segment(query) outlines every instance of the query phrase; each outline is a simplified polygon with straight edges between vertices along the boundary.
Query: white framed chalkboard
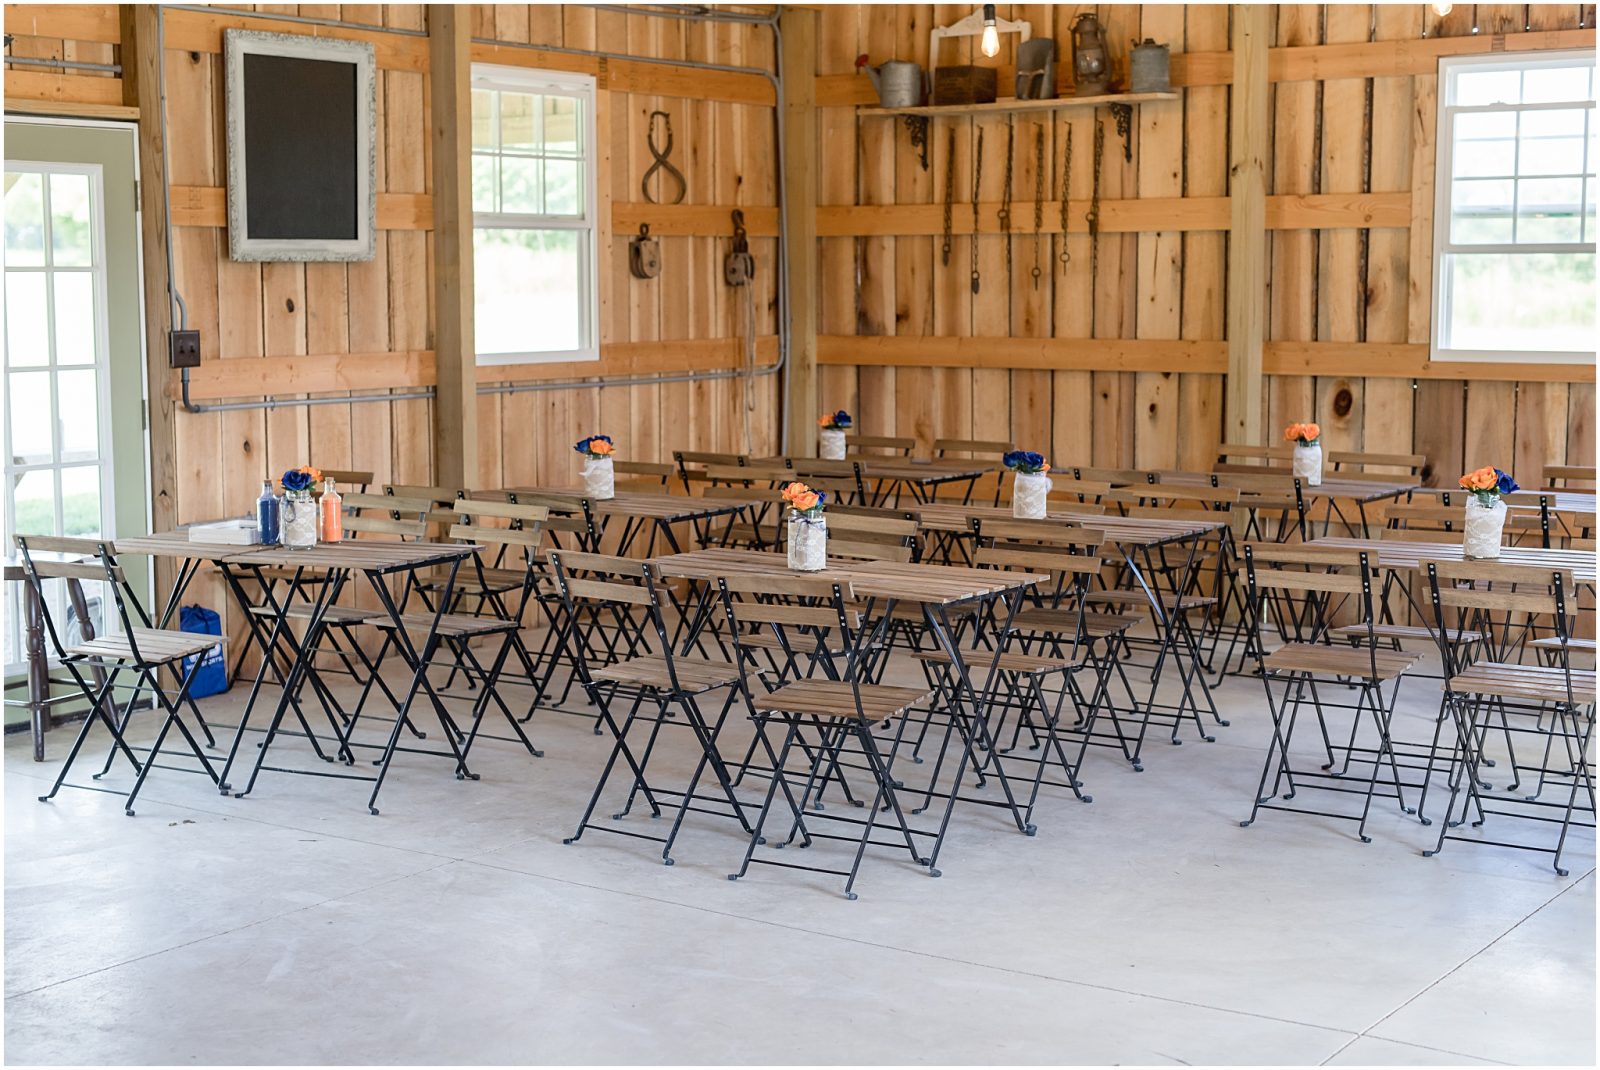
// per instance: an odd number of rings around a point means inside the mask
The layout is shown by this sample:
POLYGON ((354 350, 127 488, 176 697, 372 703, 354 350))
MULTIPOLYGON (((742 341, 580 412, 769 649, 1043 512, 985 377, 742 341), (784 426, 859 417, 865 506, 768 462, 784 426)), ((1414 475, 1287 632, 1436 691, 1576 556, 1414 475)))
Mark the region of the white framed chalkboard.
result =
POLYGON ((375 58, 372 44, 299 35, 229 29, 224 31, 229 245, 230 257, 242 261, 361 261, 374 257, 375 201, 375 58))

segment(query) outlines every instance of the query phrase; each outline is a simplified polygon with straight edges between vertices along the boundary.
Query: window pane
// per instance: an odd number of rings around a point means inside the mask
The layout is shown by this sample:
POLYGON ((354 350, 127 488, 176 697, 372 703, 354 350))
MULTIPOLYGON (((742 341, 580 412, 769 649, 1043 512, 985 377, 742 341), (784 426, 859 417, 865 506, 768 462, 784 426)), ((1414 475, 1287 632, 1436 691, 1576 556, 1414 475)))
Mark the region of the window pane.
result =
POLYGON ((1595 352, 1595 256, 1591 253, 1557 254, 1452 254, 1446 258, 1448 311, 1443 344, 1446 348, 1495 351, 1595 352))
POLYGON ((535 124, 536 109, 539 98, 526 94, 499 92, 501 151, 530 152, 536 151, 538 146, 535 124))
POLYGON ((1454 182, 1452 188, 1452 210, 1451 241, 1459 243, 1507 243, 1513 241, 1512 220, 1512 201, 1514 182, 1507 180, 1471 180, 1454 182))
POLYGON ((54 409, 50 394, 50 373, 46 372, 11 373, 7 386, 10 399, 11 463, 28 465, 50 463, 52 459, 52 428, 54 409))
POLYGON ((525 213, 538 214, 542 211, 539 195, 540 186, 539 173, 540 161, 536 158, 502 157, 500 161, 501 179, 501 211, 508 213, 525 213))
POLYGON ((566 215, 581 216, 583 209, 583 200, 580 185, 580 164, 575 160, 546 159, 545 164, 545 213, 552 215, 566 215))
POLYGON ((36 534, 51 535, 56 534, 54 503, 54 470, 25 472, 16 478, 15 499, 14 532, 21 534, 36 534))
POLYGON ((61 476, 63 518, 63 534, 69 536, 90 536, 102 534, 100 471, 99 466, 81 466, 62 469, 61 476))
POLYGON ((547 153, 575 155, 579 152, 578 102, 572 97, 549 96, 544 98, 544 146, 547 153))
POLYGON ((1583 183, 1581 179, 1524 179, 1519 182, 1517 241, 1521 243, 1577 242, 1582 240, 1581 221, 1583 183))
POLYGON ((91 369, 59 373, 57 382, 61 445, 61 461, 66 462, 84 462, 98 459, 99 429, 98 414, 97 373, 91 369))
POLYGON ((1520 70, 1498 71, 1482 71, 1462 70, 1455 75, 1455 93, 1453 103, 1464 106, 1474 106, 1498 103, 1520 103, 1520 70))
POLYGON ((498 182, 498 160, 495 156, 473 155, 472 160, 473 207, 476 212, 497 212, 496 198, 498 182))
POLYGON ((1584 140, 1580 137, 1567 138, 1524 139, 1518 162, 1519 173, 1523 175, 1575 175, 1584 173, 1584 140))
POLYGON ((472 149, 477 150, 493 150, 495 146, 495 128, 493 108, 495 94, 491 91, 478 89, 471 92, 472 114, 472 149))
POLYGON ((84 272, 62 272, 52 274, 55 302, 55 351, 57 364, 93 364, 96 358, 96 321, 92 273, 84 272))
POLYGON ((8 359, 12 367, 39 366, 49 363, 48 317, 45 296, 45 275, 43 271, 20 272, 6 272, 6 335, 8 359))
POLYGON ((4 246, 6 263, 10 266, 40 266, 44 264, 44 231, 42 177, 39 173, 5 172, 5 233, 4 246))
POLYGON ((1527 103, 1541 103, 1585 100, 1588 96, 1589 66, 1580 64, 1568 67, 1530 68, 1524 72, 1523 91, 1523 101, 1527 103))
POLYGON ((1508 177, 1513 174, 1517 162, 1516 141, 1512 139, 1463 141, 1458 137, 1452 156, 1453 174, 1457 177, 1508 177))
POLYGON ((486 354, 527 353, 576 350, 582 346, 583 301, 580 293, 586 289, 586 274, 579 248, 584 236, 576 232, 479 228, 475 232, 475 329, 478 352, 486 354))
POLYGON ((51 228, 54 264, 58 266, 89 266, 92 262, 92 245, 89 176, 82 174, 54 174, 50 176, 51 228))

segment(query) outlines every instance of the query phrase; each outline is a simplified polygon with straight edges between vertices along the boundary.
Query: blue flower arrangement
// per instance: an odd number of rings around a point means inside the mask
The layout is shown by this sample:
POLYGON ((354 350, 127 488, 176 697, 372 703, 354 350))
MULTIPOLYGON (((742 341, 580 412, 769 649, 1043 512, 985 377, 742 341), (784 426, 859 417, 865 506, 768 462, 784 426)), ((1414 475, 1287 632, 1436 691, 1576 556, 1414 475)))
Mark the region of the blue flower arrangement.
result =
POLYGON ((281 479, 281 485, 286 492, 296 493, 307 491, 312 487, 315 480, 320 477, 321 473, 307 465, 285 471, 281 479))
POLYGON ((844 430, 850 428, 853 422, 849 413, 843 409, 830 414, 826 414, 819 418, 818 423, 819 427, 825 430, 844 430))
POLYGON ((607 435, 593 435, 577 442, 574 447, 575 451, 592 458, 611 457, 614 452, 613 439, 607 435))
POLYGON ((1521 488, 1508 473, 1490 466, 1486 466, 1461 477, 1459 485, 1476 496, 1480 504, 1487 507, 1493 507, 1500 497, 1516 492, 1521 488))
POLYGON ((1002 459, 1005 466, 1017 472, 1031 474, 1048 472, 1050 467, 1043 455, 1034 451, 1015 450, 1004 454, 1002 459))

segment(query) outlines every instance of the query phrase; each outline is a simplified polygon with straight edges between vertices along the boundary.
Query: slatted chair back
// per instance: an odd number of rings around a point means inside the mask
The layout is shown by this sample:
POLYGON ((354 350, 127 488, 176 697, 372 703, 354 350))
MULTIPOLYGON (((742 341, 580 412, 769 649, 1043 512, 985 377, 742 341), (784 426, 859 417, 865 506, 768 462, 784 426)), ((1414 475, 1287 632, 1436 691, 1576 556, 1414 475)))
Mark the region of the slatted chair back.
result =
POLYGON ((421 541, 429 532, 426 518, 437 506, 431 498, 416 498, 383 494, 349 493, 343 495, 343 527, 348 536, 354 539, 377 536, 391 536, 404 541, 421 541))
POLYGON ((1139 486, 1156 483, 1158 478, 1153 471, 1144 469, 1086 466, 1062 466, 1058 471, 1070 474, 1071 478, 1082 481, 1102 482, 1116 486, 1139 486))
MULTIPOLYGON (((1568 569, 1487 561, 1427 561, 1420 569, 1438 619, 1445 625, 1440 634, 1441 654, 1445 658, 1447 678, 1464 667, 1460 644, 1450 642, 1450 634, 1473 630, 1487 636, 1485 656, 1494 661, 1514 660, 1517 649, 1538 630, 1553 628, 1562 665, 1567 666, 1567 646, 1576 626, 1577 594, 1572 572, 1568 569)), ((1570 673, 1567 680, 1570 695, 1570 673)))
POLYGON ((332 479, 337 486, 358 492, 365 492, 375 479, 375 473, 371 471, 357 470, 348 470, 328 468, 319 468, 324 479, 332 479))
POLYGON ((566 613, 561 632, 581 684, 592 694, 595 684, 594 672, 608 665, 642 656, 659 656, 664 659, 674 688, 678 684, 663 611, 665 595, 650 567, 641 560, 579 551, 553 550, 547 554, 553 585, 566 613))
POLYGON ((1325 643, 1334 624, 1334 612, 1342 604, 1354 606, 1359 624, 1365 625, 1366 633, 1345 633, 1346 637, 1364 639, 1362 645, 1369 651, 1371 676, 1378 677, 1372 567, 1367 551, 1330 548, 1304 543, 1290 545, 1266 542, 1247 542, 1242 546, 1247 582, 1246 608, 1250 627, 1256 634, 1255 646, 1258 657, 1265 653, 1262 630, 1265 618, 1271 615, 1280 634, 1288 641, 1302 643, 1325 643))
POLYGON ((1216 464, 1229 464, 1237 461, 1262 462, 1273 460, 1287 460, 1292 457, 1293 445, 1288 443, 1269 445, 1254 445, 1226 443, 1219 446, 1216 458, 1216 464))
POLYGON ((1119 562, 1111 559, 1104 550, 1104 532, 1052 521, 997 518, 974 518, 973 527, 977 542, 974 559, 979 567, 1029 572, 1045 572, 1053 577, 1051 587, 1030 589, 1025 597, 1038 604, 1058 607, 1065 603, 1076 603, 1082 610, 1083 598, 1108 566, 1115 567, 1119 562))
POLYGON ((1001 440, 981 440, 950 438, 939 438, 934 441, 935 457, 943 458, 953 454, 968 455, 975 457, 998 457, 1016 449, 1013 442, 1001 440))
POLYGON ((1292 476, 1292 468, 1289 464, 1278 465, 1264 462, 1257 464, 1246 464, 1219 462, 1212 466, 1212 473, 1217 474, 1251 475, 1270 476, 1280 478, 1288 478, 1292 476))
POLYGON ((1440 530, 1436 531, 1425 528, 1392 528, 1386 527, 1378 529, 1377 536, 1381 541, 1392 542, 1435 543, 1453 545, 1461 545, 1464 540, 1464 531, 1458 526, 1457 530, 1451 531, 1440 530))
POLYGON ((1350 451, 1329 451, 1326 456, 1327 461, 1340 478, 1354 478, 1359 471, 1372 468, 1393 469, 1403 469, 1406 475, 1416 476, 1422 472, 1427 463, 1427 455, 1350 451))
POLYGON ((1122 488, 1107 492, 1102 499, 1106 503, 1131 507, 1152 506, 1169 510, 1185 508, 1224 511, 1228 510, 1239 500, 1240 491, 1238 487, 1198 486, 1171 484, 1156 484, 1148 486, 1122 488))
POLYGON ((1063 500, 1073 498, 1084 504, 1098 503, 1103 495, 1113 489, 1109 481, 1078 478, 1070 474, 1051 472, 1049 476, 1050 489, 1049 494, 1052 499, 1063 500))
POLYGON ((677 473, 677 469, 673 464, 650 462, 613 460, 613 472, 619 476, 635 477, 632 481, 644 484, 653 483, 661 487, 667 487, 672 476, 677 473))
POLYGON ((104 583, 110 592, 121 626, 135 660, 142 662, 135 631, 152 627, 149 616, 129 585, 124 571, 117 562, 114 544, 109 540, 72 537, 19 535, 14 536, 25 579, 33 594, 57 658, 67 658, 66 636, 58 628, 44 588, 45 581, 56 580, 104 583), (56 557, 39 557, 38 554, 60 555, 56 557))
POLYGON ((386 484, 383 489, 384 494, 397 497, 430 499, 434 504, 425 519, 432 525, 438 525, 440 532, 454 522, 453 502, 468 497, 468 489, 436 486, 397 484, 386 484))
POLYGON ((828 556, 906 563, 915 559, 917 527, 916 520, 897 516, 878 516, 829 509, 827 516, 828 539, 827 548, 828 556))
POLYGON ((916 443, 916 439, 908 437, 856 435, 847 433, 846 442, 846 450, 852 452, 878 451, 880 455, 885 453, 891 455, 908 456, 916 443))
POLYGON ((1081 501, 1077 494, 1070 493, 1051 493, 1047 495, 1047 508, 1050 513, 1062 512, 1085 515, 1104 515, 1107 511, 1107 506, 1101 503, 1081 501))
POLYGON ((713 486, 724 486, 728 485, 749 486, 771 485, 770 473, 758 468, 753 468, 741 465, 708 464, 701 471, 702 478, 713 486))
MULTIPOLYGON (((809 656, 815 665, 827 665, 838 678, 851 684, 855 714, 863 716, 860 699, 865 632, 854 589, 848 580, 797 575, 784 577, 760 576, 732 573, 717 578, 718 592, 731 634, 746 696, 753 696, 750 667, 757 664, 753 637, 772 635, 794 670, 797 657, 809 656)), ((882 612, 878 624, 881 631, 891 614, 882 612)))
POLYGON ((551 548, 560 546, 564 537, 575 548, 594 546, 599 540, 599 531, 594 519, 591 500, 579 494, 566 495, 521 491, 507 491, 492 497, 504 497, 507 501, 525 505, 540 506, 547 510, 547 518, 541 523, 551 548))
POLYGON ((1462 506, 1438 505, 1427 503, 1413 504, 1398 504, 1388 507, 1384 514, 1385 528, 1433 532, 1462 532, 1465 526, 1465 514, 1462 506))
POLYGON ((746 459, 743 455, 730 453, 673 450, 673 462, 686 492, 693 493, 693 486, 707 482, 704 470, 705 465, 736 466, 744 463, 746 459))
POLYGON ((1596 467, 1564 465, 1545 465, 1542 472, 1542 481, 1544 485, 1553 487, 1558 484, 1566 488, 1586 487, 1591 489, 1596 487, 1596 467))
POLYGON ((536 591, 544 565, 540 550, 549 513, 547 507, 517 502, 470 499, 455 502, 456 521, 447 531, 448 537, 482 547, 474 552, 469 570, 485 600, 502 620, 521 620, 530 599, 536 591), (514 593, 514 604, 503 597, 504 593, 514 593))

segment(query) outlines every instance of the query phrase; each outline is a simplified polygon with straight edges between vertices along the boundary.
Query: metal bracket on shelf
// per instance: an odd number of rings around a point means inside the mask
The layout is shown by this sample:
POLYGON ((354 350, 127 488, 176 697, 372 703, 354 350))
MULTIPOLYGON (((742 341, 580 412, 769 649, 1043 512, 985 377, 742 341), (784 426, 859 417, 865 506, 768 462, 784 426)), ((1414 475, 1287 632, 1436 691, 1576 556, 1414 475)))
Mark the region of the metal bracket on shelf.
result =
POLYGON ((1131 135, 1133 106, 1125 103, 1109 103, 1109 107, 1114 115, 1117 133, 1123 139, 1125 161, 1132 163, 1131 135))
POLYGON ((907 115, 904 119, 909 134, 912 147, 919 151, 919 159, 922 170, 927 171, 930 164, 928 139, 930 124, 929 116, 907 115))

